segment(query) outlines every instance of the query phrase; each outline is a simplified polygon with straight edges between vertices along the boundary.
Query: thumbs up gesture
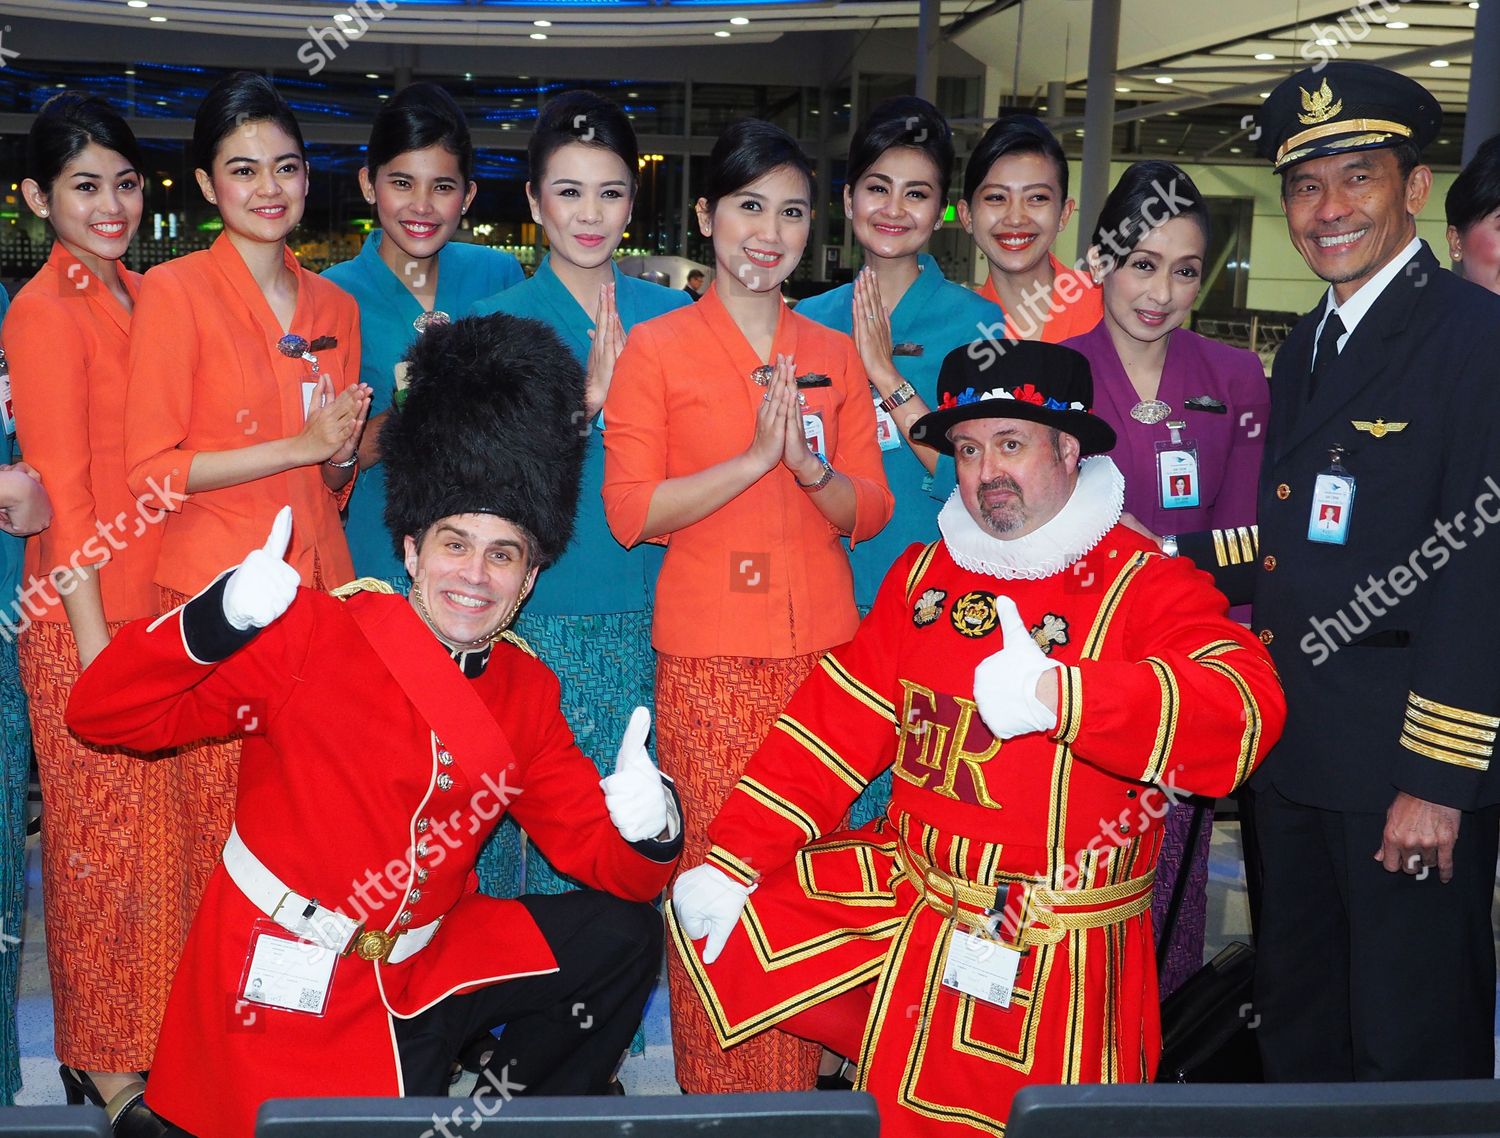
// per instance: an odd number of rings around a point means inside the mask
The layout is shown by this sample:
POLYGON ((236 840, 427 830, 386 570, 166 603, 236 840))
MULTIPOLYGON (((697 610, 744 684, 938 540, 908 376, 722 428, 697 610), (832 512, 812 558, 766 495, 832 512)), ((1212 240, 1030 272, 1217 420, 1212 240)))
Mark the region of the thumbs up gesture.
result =
POLYGON ((1034 641, 1013 600, 1003 595, 995 599, 998 621, 1003 637, 1003 648, 982 661, 975 670, 974 695, 981 718, 992 733, 1001 740, 1029 733, 1054 730, 1058 713, 1037 697, 1038 680, 1047 672, 1062 665, 1049 659, 1034 641))
POLYGON ((294 599, 300 582, 299 574, 284 561, 292 530, 292 512, 289 504, 278 512, 265 545, 251 552, 229 577, 223 595, 224 614, 230 625, 241 631, 265 627, 286 611, 294 599))
POLYGON ((627 843, 655 838, 668 828, 667 792, 663 787, 660 774, 650 759, 645 746, 651 723, 650 711, 643 707, 636 707, 619 746, 614 773, 602 779, 600 783, 611 820, 627 843))

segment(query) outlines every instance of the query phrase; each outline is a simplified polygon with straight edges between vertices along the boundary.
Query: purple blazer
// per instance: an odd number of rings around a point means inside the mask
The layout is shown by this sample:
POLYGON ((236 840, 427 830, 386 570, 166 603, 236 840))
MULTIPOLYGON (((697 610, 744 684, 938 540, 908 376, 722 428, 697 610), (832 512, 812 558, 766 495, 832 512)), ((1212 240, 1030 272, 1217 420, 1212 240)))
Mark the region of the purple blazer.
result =
POLYGON ((1125 508, 1156 534, 1176 534, 1255 523, 1257 487, 1267 426, 1269 387, 1261 361, 1255 353, 1223 344, 1182 328, 1171 332, 1158 397, 1172 407, 1167 420, 1150 426, 1137 422, 1128 414, 1138 399, 1111 340, 1106 319, 1090 331, 1064 343, 1089 358, 1094 378, 1094 411, 1113 426, 1120 440, 1110 455, 1125 477, 1125 508), (1166 421, 1185 421, 1181 439, 1196 442, 1200 479, 1198 507, 1161 509, 1157 486, 1155 443, 1171 440, 1166 421), (1194 409, 1188 402, 1204 396, 1224 406, 1222 411, 1194 409))

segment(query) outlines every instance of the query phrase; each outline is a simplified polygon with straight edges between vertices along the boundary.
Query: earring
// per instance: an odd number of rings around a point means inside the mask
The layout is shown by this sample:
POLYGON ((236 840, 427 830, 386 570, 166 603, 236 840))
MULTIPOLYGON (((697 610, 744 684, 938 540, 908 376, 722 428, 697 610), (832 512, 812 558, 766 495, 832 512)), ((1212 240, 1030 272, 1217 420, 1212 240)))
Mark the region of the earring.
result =
POLYGON ((40 218, 47 218, 49 214, 49 209, 43 208, 37 211, 40 218))

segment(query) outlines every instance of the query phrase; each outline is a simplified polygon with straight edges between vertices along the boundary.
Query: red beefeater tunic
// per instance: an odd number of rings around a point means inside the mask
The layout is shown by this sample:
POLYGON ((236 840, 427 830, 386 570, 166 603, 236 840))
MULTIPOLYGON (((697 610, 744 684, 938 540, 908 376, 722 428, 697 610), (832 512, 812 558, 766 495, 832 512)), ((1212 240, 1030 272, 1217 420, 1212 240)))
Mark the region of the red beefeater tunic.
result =
POLYGON ((260 1102, 279 1097, 399 1095, 403 1090, 392 1017, 412 1017, 451 994, 558 969, 551 950, 523 905, 479 895, 473 868, 478 850, 508 810, 560 870, 591 886, 631 900, 649 901, 665 887, 675 864, 652 861, 625 843, 609 819, 594 764, 579 751, 559 709, 559 684, 549 669, 514 643, 496 643, 484 673, 467 680, 406 599, 360 591, 346 602, 303 588, 288 611, 220 664, 203 664, 187 653, 179 608, 158 620, 129 623, 75 685, 67 722, 86 738, 148 750, 245 730, 235 823, 246 845, 286 885, 380 931, 443 920, 428 946, 398 964, 368 962, 352 955, 339 959, 323 1017, 248 1003, 241 995, 253 926, 262 915, 219 865, 208 885, 175 977, 147 1091, 148 1106, 200 1138, 250 1138, 260 1102), (494 753, 461 753, 455 739, 438 740, 356 622, 373 610, 437 684, 470 685, 512 744, 514 763, 494 753))
POLYGON ((943 543, 913 548, 894 566, 853 642, 829 654, 788 706, 711 828, 709 863, 742 881, 760 881, 721 956, 709 967, 673 920, 672 934, 726 1048, 836 994, 874 983, 860 1057, 860 1087, 877 1096, 886 1136, 1003 1133, 1012 1095, 1024 1084, 1141 1081, 1154 1075, 1160 1033, 1149 904, 1167 796, 1156 782, 1184 793, 1223 795, 1242 783, 1280 733, 1285 711, 1279 683, 1263 646, 1225 616, 1226 603, 1204 572, 1158 554, 1135 533, 1117 524, 1070 569, 1039 580, 1003 580, 959 567, 943 543), (997 593, 1011 596, 1038 643, 1061 663, 1059 727, 1000 743, 987 729, 972 698, 975 667, 1002 646, 992 602, 997 593), (1007 884, 1002 937, 1026 948, 1007 1008, 966 997, 940 983, 954 923, 973 926, 1007 884), (827 835, 865 785, 892 763, 896 777, 888 815, 855 832, 827 835))

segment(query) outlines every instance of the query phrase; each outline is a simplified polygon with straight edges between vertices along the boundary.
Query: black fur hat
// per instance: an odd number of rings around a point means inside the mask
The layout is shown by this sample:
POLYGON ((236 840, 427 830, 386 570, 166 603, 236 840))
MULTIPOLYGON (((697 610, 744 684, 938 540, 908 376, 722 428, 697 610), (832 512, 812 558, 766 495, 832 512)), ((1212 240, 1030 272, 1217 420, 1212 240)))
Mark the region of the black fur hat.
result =
POLYGON ((584 372, 569 349, 550 327, 538 321, 498 313, 431 327, 419 336, 405 354, 407 387, 403 404, 391 410, 379 435, 387 487, 385 519, 400 558, 406 534, 418 538, 438 519, 464 513, 489 513, 505 518, 530 534, 539 563, 550 564, 562 554, 572 535, 587 433, 584 372))

